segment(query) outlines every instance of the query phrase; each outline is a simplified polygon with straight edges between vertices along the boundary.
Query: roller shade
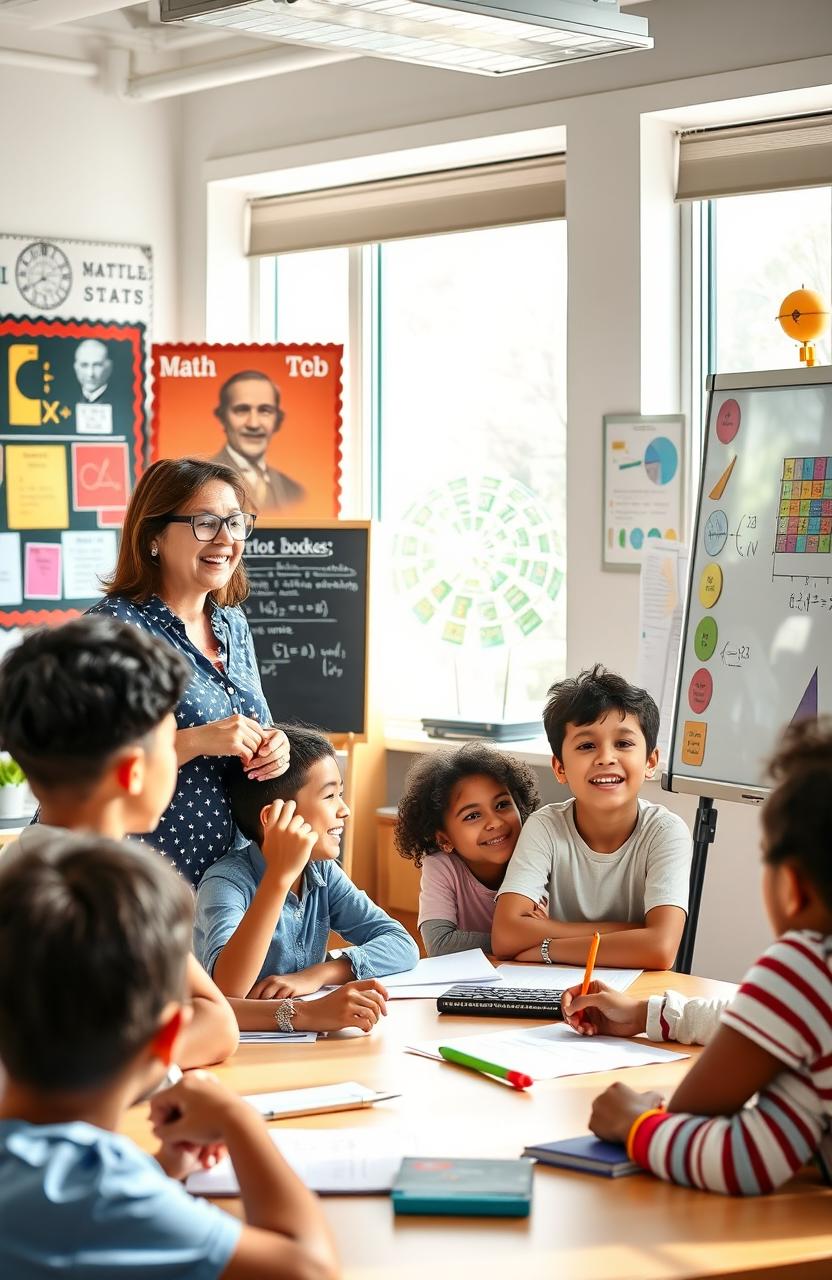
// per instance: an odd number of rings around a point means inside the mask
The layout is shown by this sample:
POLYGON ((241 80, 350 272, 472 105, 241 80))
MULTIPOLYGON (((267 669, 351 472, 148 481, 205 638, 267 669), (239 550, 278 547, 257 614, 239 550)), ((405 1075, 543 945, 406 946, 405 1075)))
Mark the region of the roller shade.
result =
POLYGON ((565 217, 565 157, 560 154, 399 178, 255 200, 250 205, 249 256, 269 255, 301 250, 377 242, 486 227, 555 219, 565 217))
POLYGON ((679 167, 676 200, 683 201, 832 184, 832 114, 817 115, 713 129, 684 132, 679 135, 679 167))

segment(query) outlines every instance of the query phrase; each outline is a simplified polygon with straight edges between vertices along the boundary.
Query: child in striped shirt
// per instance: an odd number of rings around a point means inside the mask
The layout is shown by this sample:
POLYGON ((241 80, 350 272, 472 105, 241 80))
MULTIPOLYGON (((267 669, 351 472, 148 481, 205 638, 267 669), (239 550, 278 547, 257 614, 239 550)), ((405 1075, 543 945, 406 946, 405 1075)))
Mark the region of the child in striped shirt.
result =
POLYGON ((828 1174, 832 1152, 832 861, 828 853, 832 819, 832 720, 804 722, 789 729, 770 769, 776 785, 763 808, 763 897, 777 940, 748 972, 735 997, 727 1002, 684 999, 671 991, 641 1002, 594 983, 584 998, 576 987, 563 995, 564 1016, 582 1034, 634 1035, 646 1030, 651 1038, 708 1044, 664 1109, 659 1095, 641 1094, 617 1082, 595 1100, 589 1126, 600 1138, 625 1143, 634 1160, 663 1179, 727 1194, 764 1194, 784 1183, 817 1151, 828 1174))

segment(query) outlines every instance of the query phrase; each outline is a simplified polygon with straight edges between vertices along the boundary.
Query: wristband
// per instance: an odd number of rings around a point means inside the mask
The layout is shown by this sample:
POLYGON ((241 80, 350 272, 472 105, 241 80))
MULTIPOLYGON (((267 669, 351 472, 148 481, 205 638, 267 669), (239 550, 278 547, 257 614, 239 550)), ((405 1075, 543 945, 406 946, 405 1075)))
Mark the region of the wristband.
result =
POLYGON ((549 954, 549 950, 550 944, 553 939, 549 938, 545 938, 541 943, 540 948, 541 957, 544 963, 551 966, 554 963, 549 954))
POLYGON ((293 1034, 295 1029, 293 1024, 293 1020, 295 1015, 295 1003, 293 999, 289 998, 280 1000, 274 1013, 274 1019, 280 1032, 287 1034, 293 1034))
POLYGON ((635 1160, 633 1150, 636 1136, 643 1122, 652 1116, 665 1114, 666 1108, 663 1106, 655 1108, 649 1109, 640 1114, 633 1122, 629 1131, 626 1142, 626 1148, 627 1154, 630 1160, 635 1160))

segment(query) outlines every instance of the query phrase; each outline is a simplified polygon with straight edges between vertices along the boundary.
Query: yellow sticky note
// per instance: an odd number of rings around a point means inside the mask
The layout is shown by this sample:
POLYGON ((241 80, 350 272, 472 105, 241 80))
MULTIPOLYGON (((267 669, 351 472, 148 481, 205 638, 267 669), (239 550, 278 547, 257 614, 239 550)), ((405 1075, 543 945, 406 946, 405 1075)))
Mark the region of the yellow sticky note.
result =
POLYGON ((713 561, 703 569, 699 584, 699 599, 703 607, 708 608, 713 607, 717 602, 721 593, 723 582, 723 575, 720 566, 713 561))
POLYGON ((62 445, 10 445, 6 448, 7 512, 8 526, 12 529, 67 529, 69 522, 66 450, 62 445))
POLYGON ((681 759, 684 764, 695 766, 701 766, 704 759, 707 730, 707 722, 691 721, 685 721, 684 723, 681 759))

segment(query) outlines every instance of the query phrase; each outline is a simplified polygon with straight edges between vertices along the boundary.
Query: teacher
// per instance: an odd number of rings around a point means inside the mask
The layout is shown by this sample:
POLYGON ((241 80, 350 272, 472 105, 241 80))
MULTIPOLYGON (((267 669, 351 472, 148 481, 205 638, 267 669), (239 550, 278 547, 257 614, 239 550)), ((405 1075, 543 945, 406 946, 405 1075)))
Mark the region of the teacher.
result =
POLYGON ((240 758, 249 777, 262 780, 279 776, 288 768, 289 748, 285 734, 272 726, 269 708, 264 698, 249 627, 240 603, 248 595, 248 583, 241 557, 244 542, 252 532, 255 517, 248 511, 248 495, 237 473, 224 466, 194 458, 161 460, 151 465, 138 482, 126 511, 117 563, 112 576, 104 581, 108 592, 89 611, 106 613, 147 630, 175 647, 189 662, 192 678, 176 710, 176 746, 179 769, 176 792, 155 831, 145 836, 195 887, 210 866, 233 847, 237 831, 232 818, 226 780, 230 757, 240 758))

